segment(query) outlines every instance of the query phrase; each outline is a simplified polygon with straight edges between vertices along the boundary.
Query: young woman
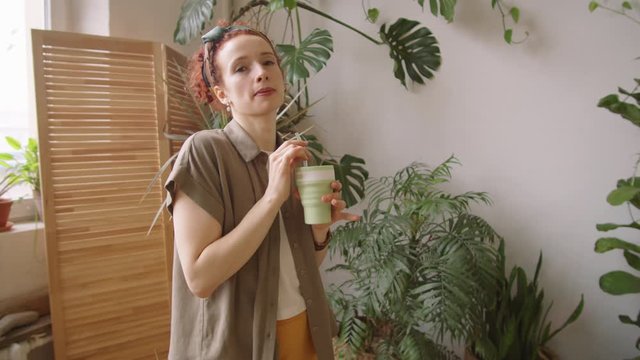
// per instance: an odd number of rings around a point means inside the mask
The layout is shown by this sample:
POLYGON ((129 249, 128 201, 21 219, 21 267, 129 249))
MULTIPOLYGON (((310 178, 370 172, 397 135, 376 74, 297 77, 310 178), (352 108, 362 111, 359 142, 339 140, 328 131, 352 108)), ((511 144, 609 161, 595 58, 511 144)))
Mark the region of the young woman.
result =
MULTIPOLYGON (((310 157, 304 141, 293 140, 283 141, 276 131, 276 115, 284 100, 285 91, 284 76, 272 43, 264 34, 245 26, 217 26, 203 37, 203 47, 192 60, 192 85, 202 100, 221 102, 234 118, 223 130, 207 130, 196 133, 185 142, 165 186, 170 198, 169 210, 173 216, 176 253, 174 257, 170 359, 275 360, 333 359, 332 337, 336 335, 336 324, 326 299, 318 269, 325 255, 330 238, 329 224, 305 226, 302 205, 294 194, 292 175, 296 165, 310 157)), ((358 216, 344 212, 345 204, 340 197, 341 184, 337 180, 330 185, 334 191, 321 197, 332 206, 332 223, 342 220, 358 220, 358 216)))

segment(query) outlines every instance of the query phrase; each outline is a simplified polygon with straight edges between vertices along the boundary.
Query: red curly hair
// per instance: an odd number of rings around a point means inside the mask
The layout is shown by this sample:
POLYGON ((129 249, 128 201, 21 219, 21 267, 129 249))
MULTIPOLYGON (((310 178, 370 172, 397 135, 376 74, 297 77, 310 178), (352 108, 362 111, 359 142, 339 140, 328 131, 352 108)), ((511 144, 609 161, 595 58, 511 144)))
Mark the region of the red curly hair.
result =
MULTIPOLYGON (((277 60, 278 65, 280 68, 280 59, 271 40, 263 33, 254 29, 243 29, 225 33, 219 41, 204 44, 193 54, 188 63, 188 75, 189 85, 197 101, 205 103, 209 103, 217 110, 222 110, 225 108, 207 86, 203 78, 203 64, 205 60, 205 52, 208 52, 208 57, 209 64, 204 68, 210 71, 211 87, 224 83, 216 62, 216 58, 219 51, 226 42, 239 35, 245 34, 257 36, 261 37, 270 45, 277 60)), ((229 26, 228 22, 222 20, 218 22, 217 26, 229 26)), ((238 25, 247 26, 245 23, 236 22, 232 25, 238 25)))

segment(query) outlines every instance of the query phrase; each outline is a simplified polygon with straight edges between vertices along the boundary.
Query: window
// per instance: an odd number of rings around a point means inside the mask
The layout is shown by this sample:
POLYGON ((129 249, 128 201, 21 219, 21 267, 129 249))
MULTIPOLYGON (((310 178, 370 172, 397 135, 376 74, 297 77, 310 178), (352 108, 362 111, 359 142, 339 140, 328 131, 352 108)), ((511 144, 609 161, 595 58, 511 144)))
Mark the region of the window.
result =
MULTIPOLYGON (((35 103, 33 85, 32 62, 30 32, 31 28, 45 28, 45 20, 48 16, 46 10, 49 4, 47 0, 28 0, 24 1, 0 1, 0 80, 0 146, 0 152, 16 153, 5 141, 5 136, 12 136, 25 145, 29 137, 37 137, 37 132, 35 116, 35 103)), ((12 220, 32 217, 31 190, 26 186, 16 186, 9 192, 8 197, 23 200, 14 203, 11 214, 12 220)))

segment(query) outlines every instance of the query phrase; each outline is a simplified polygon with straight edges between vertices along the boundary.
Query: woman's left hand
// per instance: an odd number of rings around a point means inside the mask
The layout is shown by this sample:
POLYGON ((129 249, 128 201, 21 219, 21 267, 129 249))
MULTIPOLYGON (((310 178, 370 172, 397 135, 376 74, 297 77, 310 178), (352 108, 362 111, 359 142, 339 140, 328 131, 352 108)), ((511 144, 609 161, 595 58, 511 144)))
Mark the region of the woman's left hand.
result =
POLYGON ((346 221, 356 221, 360 219, 360 216, 352 213, 345 212, 346 206, 346 202, 341 197, 342 184, 337 179, 331 183, 332 193, 323 195, 321 199, 323 202, 331 204, 331 223, 325 224, 312 225, 313 230, 321 230, 328 229, 333 224, 339 221, 345 220, 346 221))

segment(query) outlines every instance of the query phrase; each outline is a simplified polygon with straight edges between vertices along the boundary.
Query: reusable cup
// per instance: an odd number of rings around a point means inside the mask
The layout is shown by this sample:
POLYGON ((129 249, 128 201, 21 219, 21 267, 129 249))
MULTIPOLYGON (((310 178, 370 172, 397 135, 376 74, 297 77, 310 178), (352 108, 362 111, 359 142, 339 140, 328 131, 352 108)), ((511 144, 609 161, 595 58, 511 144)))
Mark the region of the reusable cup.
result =
POLYGON ((331 204, 322 202, 321 197, 332 192, 330 184, 335 178, 334 168, 331 164, 321 166, 305 166, 296 168, 296 183, 302 202, 304 212, 305 224, 327 224, 331 222, 331 204))

